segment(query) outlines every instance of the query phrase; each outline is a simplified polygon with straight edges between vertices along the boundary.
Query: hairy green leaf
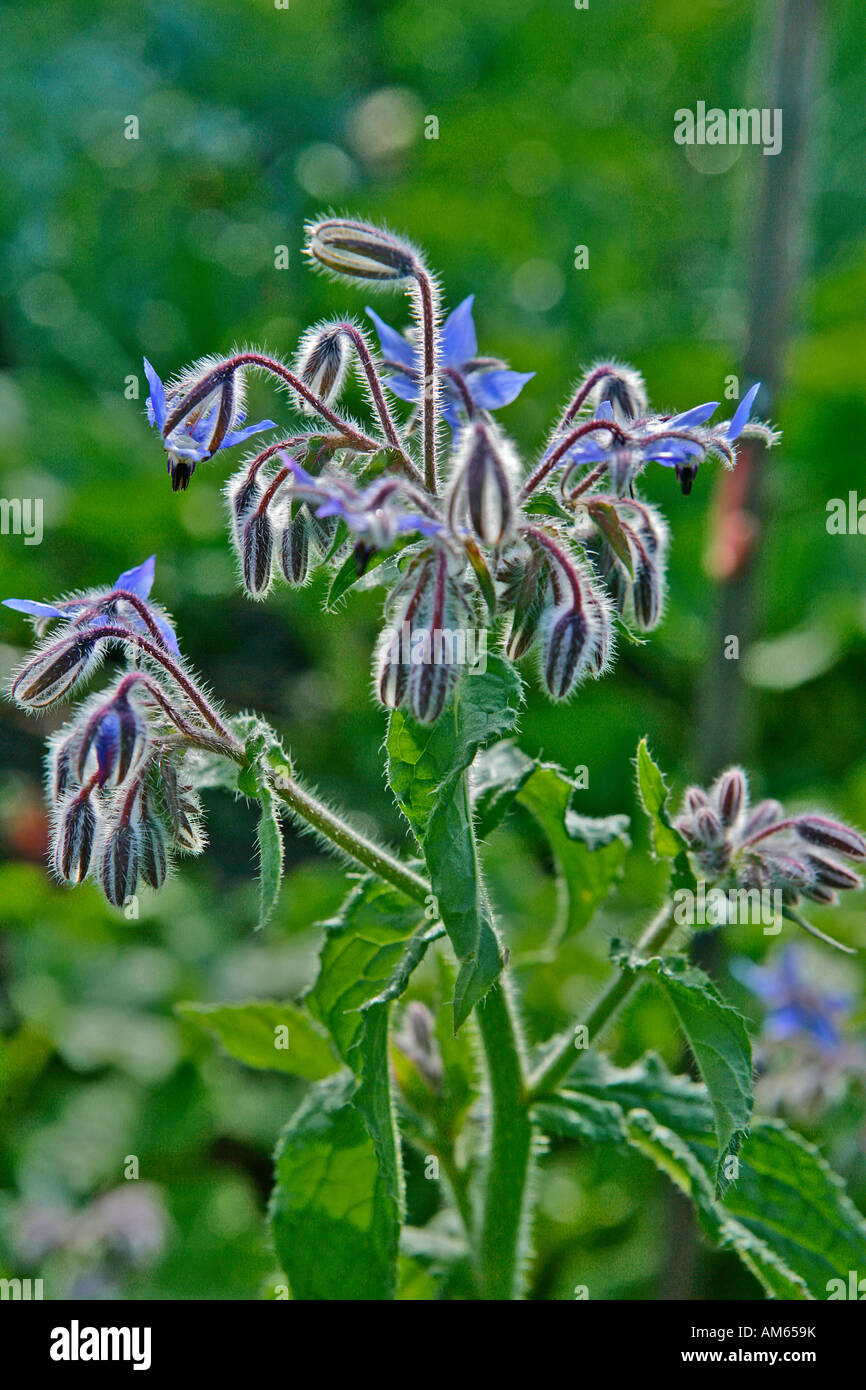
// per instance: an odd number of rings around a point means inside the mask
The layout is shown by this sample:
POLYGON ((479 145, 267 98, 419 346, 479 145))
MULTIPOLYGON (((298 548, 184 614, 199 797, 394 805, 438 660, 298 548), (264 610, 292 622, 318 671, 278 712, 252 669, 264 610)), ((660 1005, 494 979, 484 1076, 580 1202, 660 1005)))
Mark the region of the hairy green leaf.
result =
POLYGON ((480 755, 472 772, 473 807, 480 837, 490 833, 514 802, 528 809, 543 830, 553 851, 561 883, 561 907, 558 936, 583 930, 606 897, 620 872, 629 846, 627 816, 594 818, 579 815, 574 808, 574 798, 582 788, 579 782, 557 766, 532 760, 511 742, 502 742, 480 755))
POLYGON ((351 1101, 357 1082, 350 1072, 342 1072, 314 1085, 282 1133, 276 1156, 276 1180, 270 1206, 270 1219, 275 1247, 296 1299, 338 1301, 392 1299, 395 1290, 399 1233, 392 1194, 363 1115, 351 1101))
POLYGON ((673 863, 671 878, 672 890, 683 888, 696 892, 696 881, 688 859, 686 842, 670 821, 667 810, 669 792, 662 773, 649 752, 645 736, 638 745, 637 760, 638 787, 642 803, 650 821, 653 849, 657 857, 671 859, 673 863))
MULTIPOLYGON (((672 1076, 657 1057, 649 1056, 627 1069, 618 1069, 604 1059, 588 1055, 579 1062, 562 1092, 535 1108, 536 1119, 550 1134, 576 1134, 588 1126, 588 1102, 618 1106, 629 1143, 650 1158, 695 1201, 701 1224, 717 1244, 733 1248, 774 1298, 826 1299, 830 1279, 847 1280, 850 1269, 862 1269, 866 1260, 866 1221, 845 1192, 844 1185, 815 1148, 777 1119, 754 1117, 740 1153, 726 1160, 731 1182, 721 1200, 712 1189, 718 1159, 714 1109, 706 1087, 683 1076, 672 1076), (562 1110, 575 1111, 574 1121, 563 1119, 562 1110)), ((591 1137, 597 1142, 617 1142, 616 1126, 598 1126, 591 1137)))
POLYGON ((234 1058, 250 1067, 285 1072, 312 1081, 323 1079, 337 1070, 340 1064, 325 1032, 301 1006, 271 1001, 256 1000, 229 1004, 178 1003, 175 1008, 182 1017, 211 1036, 234 1058))
POLYGON ((731 1151, 736 1152, 750 1121, 753 1103, 753 1073, 751 1043, 742 1014, 722 999, 709 977, 680 957, 642 959, 617 949, 619 943, 614 943, 612 954, 621 968, 646 977, 659 987, 672 1006, 706 1085, 713 1108, 718 1145, 718 1182, 723 1185, 722 1162, 731 1151))

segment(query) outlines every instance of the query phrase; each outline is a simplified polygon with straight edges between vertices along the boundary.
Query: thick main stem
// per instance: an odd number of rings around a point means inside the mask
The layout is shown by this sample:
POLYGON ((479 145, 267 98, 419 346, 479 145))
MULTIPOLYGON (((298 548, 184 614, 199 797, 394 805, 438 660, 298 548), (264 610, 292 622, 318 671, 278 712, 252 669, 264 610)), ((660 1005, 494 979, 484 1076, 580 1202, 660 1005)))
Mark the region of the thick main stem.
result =
MULTIPOLYGON (((507 981, 499 981, 475 1010, 485 1054, 490 1092, 491 1128, 487 1167, 487 1180, 478 1256, 483 1297, 492 1300, 510 1300, 517 1297, 522 1234, 524 1229, 532 1145, 532 1128, 528 1113, 520 1032, 507 981)), ((348 856, 397 888, 413 901, 427 905, 433 891, 426 880, 350 826, 293 779, 281 779, 273 788, 290 811, 348 856)))
POLYGON ((482 1297, 488 1300, 510 1301, 520 1297, 520 1261, 525 1252, 521 1247, 525 1227, 532 1145, 532 1126, 529 1118, 519 1030, 506 979, 493 986, 475 1011, 484 1048, 490 1092, 490 1140, 487 1161, 487 1176, 479 1254, 482 1297))
MULTIPOLYGON (((643 983, 643 977, 633 972, 620 971, 582 1021, 581 1034, 584 1028, 591 1045, 595 1044, 606 1027, 629 995, 643 983)), ((535 1101, 550 1093, 570 1072, 576 1061, 575 1040, 576 1029, 571 1031, 558 1044, 530 1077, 528 1087, 531 1101, 535 1101)), ((672 903, 666 902, 638 940, 636 949, 642 953, 658 951, 668 940, 676 927, 672 914, 672 903)))

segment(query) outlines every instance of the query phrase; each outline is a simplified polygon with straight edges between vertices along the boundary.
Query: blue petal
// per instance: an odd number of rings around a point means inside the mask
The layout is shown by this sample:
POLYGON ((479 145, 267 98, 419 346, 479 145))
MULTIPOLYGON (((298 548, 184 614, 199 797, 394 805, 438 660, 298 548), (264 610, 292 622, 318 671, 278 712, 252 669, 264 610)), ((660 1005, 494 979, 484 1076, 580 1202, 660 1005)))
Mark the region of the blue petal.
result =
POLYGON ((258 433, 277 428, 276 423, 270 420, 264 420, 255 425, 247 426, 242 429, 229 432, 224 438, 220 447, 225 448, 231 447, 258 433))
POLYGON ((494 369, 476 377, 472 377, 468 383, 473 400, 482 409, 493 410, 509 404, 516 399, 525 384, 534 377, 535 373, 521 373, 506 369, 494 369))
POLYGON ((609 456, 607 450, 595 440, 585 438, 578 442, 573 448, 568 451, 568 457, 575 463, 601 462, 609 456))
POLYGON ((430 536, 439 534, 442 530, 441 524, 433 519, 419 514, 407 514, 400 517, 398 523, 398 531, 417 531, 425 535, 430 536))
POLYGON ((153 555, 139 565, 122 573, 115 582, 114 588, 127 590, 144 600, 148 599, 154 581, 155 569, 155 555, 153 555))
POLYGON ((719 406, 719 402, 708 402, 676 415, 675 415, 664 423, 670 427, 683 428, 703 423, 708 420, 719 406))
POLYGON ((150 614, 153 621, 157 627, 164 641, 167 648, 176 656, 180 657, 180 651, 176 636, 173 628, 169 621, 160 614, 151 609, 150 614))
POLYGON ((604 400, 599 405, 595 412, 593 418, 597 420, 607 420, 612 421, 614 418, 614 412, 612 403, 608 400, 604 400))
POLYGON ((686 440, 672 439, 662 436, 648 443, 643 446, 642 452, 645 459, 664 463, 684 463, 688 458, 698 456, 702 457, 705 451, 702 446, 693 441, 686 440))
POLYGON ((474 295, 470 295, 446 318, 441 328, 440 343, 441 360, 443 365, 459 369, 463 364, 478 355, 477 337, 472 314, 474 295))
POLYGON ((757 382, 749 391, 740 403, 734 416, 727 430, 727 436, 729 440, 736 441, 749 418, 752 406, 762 383, 757 382))
POLYGON ((414 346, 402 335, 385 323, 371 308, 367 307, 366 312, 376 328, 384 358, 413 369, 416 365, 416 352, 414 346))
POLYGON ((13 599, 2 600, 3 605, 13 610, 38 618, 61 617, 66 615, 65 611, 58 608, 53 605, 34 601, 13 599))
POLYGON ((147 403, 150 422, 158 427, 161 432, 164 427, 166 416, 166 402, 164 389, 161 380, 152 366, 147 359, 143 359, 144 369, 152 392, 147 403))
POLYGON ((416 381, 402 374, 395 373, 383 379, 388 388, 395 396, 404 401, 415 403, 418 399, 418 385, 416 381))

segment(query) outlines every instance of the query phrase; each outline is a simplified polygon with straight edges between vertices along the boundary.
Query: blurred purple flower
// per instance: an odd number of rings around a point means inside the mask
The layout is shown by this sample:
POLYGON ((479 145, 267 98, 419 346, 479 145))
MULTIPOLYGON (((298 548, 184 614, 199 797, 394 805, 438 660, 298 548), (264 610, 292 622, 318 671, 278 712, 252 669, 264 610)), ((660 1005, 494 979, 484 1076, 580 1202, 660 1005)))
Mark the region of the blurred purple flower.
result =
POLYGON ((820 989, 810 979, 802 951, 789 947, 769 966, 759 966, 746 959, 734 961, 731 966, 732 973, 755 995, 768 1007, 764 1026, 769 1037, 776 1042, 805 1035, 814 1040, 822 1050, 833 1050, 842 1044, 842 1037, 836 1025, 836 1016, 848 1012, 852 1002, 850 996, 836 995, 820 989))

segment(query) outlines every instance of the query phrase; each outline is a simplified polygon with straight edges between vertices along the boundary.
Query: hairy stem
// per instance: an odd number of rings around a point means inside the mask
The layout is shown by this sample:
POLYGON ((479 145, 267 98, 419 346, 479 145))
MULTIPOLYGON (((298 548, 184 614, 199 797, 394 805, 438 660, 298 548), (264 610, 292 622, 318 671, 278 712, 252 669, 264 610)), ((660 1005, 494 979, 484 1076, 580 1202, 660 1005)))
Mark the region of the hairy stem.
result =
POLYGON ((490 1091, 491 1125, 479 1259, 482 1296, 487 1300, 513 1300, 520 1297, 520 1261, 525 1252, 522 1247, 527 1212, 529 1176, 532 1148, 532 1126, 528 1113, 519 1028, 506 979, 493 986, 475 1011, 484 1048, 490 1091))
MULTIPOLYGON (((643 983, 643 979, 632 973, 620 971, 582 1021, 591 1045, 595 1044, 603 1031, 629 995, 643 983)), ((548 1094, 567 1076, 575 1063, 575 1029, 566 1034, 530 1077, 528 1086, 531 1101, 535 1101, 548 1094)), ((671 903, 667 901, 638 940, 636 948, 639 952, 656 951, 666 943, 675 930, 671 903)))

